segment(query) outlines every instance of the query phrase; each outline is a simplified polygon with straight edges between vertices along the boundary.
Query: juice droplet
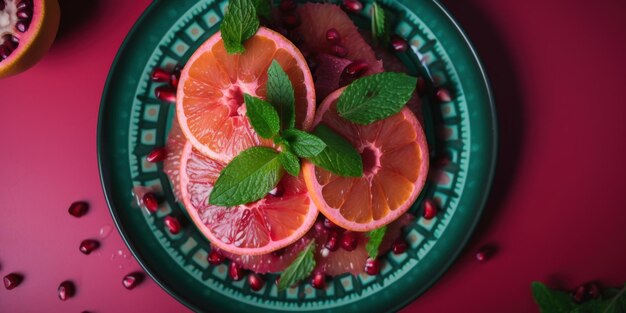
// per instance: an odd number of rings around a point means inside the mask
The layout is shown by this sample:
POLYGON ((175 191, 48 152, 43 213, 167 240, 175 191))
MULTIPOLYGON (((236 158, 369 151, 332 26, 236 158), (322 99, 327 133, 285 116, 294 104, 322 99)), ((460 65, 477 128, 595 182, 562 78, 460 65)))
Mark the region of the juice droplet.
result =
POLYGON ((112 227, 109 225, 105 225, 101 227, 99 231, 99 237, 103 239, 108 237, 111 233, 112 231, 112 227))
POLYGON ((120 256, 124 255, 123 254, 123 252, 121 249, 117 251, 117 254, 120 256))

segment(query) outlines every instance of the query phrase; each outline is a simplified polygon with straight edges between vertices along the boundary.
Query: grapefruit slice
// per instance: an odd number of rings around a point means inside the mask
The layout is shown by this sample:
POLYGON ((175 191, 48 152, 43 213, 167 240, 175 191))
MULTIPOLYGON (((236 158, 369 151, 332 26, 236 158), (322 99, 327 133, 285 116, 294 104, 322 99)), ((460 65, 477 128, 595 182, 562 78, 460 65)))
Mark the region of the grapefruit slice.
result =
POLYGON ((351 123, 338 115, 334 107, 344 88, 331 93, 322 103, 315 118, 314 126, 322 123, 329 127, 352 143, 362 156, 364 172, 363 177, 340 177, 321 168, 317 168, 311 163, 305 160, 302 172, 311 197, 322 213, 334 223, 348 230, 364 232, 378 228, 395 220, 407 211, 424 186, 428 171, 428 148, 423 130, 413 113, 406 106, 397 114, 366 126, 351 123))
POLYGON ((16 0, 0 0, 0 78, 17 74, 29 68, 39 61, 49 49, 55 38, 58 29, 60 18, 60 8, 57 0, 40 0, 36 1, 16 0))
POLYGON ((201 232, 215 245, 221 249, 238 255, 257 255, 269 253, 289 245, 304 236, 314 223, 318 214, 315 204, 310 200, 304 181, 300 178, 285 174, 275 190, 262 199, 252 203, 231 207, 222 207, 209 204, 208 200, 213 187, 225 163, 213 159, 202 154, 193 148, 189 140, 183 149, 180 165, 180 193, 185 207, 191 218, 201 232))
POLYGON ((265 27, 260 27, 256 34, 245 42, 245 53, 238 55, 227 54, 219 32, 210 38, 196 50, 181 73, 177 94, 177 116, 181 129, 185 136, 198 151, 218 161, 228 162, 240 152, 252 146, 264 145, 271 146, 271 141, 260 138, 253 130, 245 114, 243 92, 265 99, 266 93, 267 72, 272 60, 276 60, 288 75, 294 88, 296 111, 296 127, 306 130, 310 128, 314 114, 316 101, 313 80, 305 59, 296 47, 288 40, 281 35, 265 27))
POLYGON ((170 131, 168 135, 165 147, 167 152, 166 157, 163 161, 163 170, 170 180, 175 196, 178 201, 182 200, 180 189, 180 164, 183 150, 187 141, 180 127, 176 118, 174 117, 170 131))

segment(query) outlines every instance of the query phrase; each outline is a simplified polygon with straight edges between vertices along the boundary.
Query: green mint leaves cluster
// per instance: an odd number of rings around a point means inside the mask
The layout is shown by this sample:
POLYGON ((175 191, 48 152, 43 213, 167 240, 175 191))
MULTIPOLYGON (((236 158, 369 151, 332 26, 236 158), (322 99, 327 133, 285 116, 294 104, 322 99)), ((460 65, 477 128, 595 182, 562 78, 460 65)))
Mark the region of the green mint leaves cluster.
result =
POLYGON ((531 287, 533 296, 542 313, 611 313, 626 312, 626 285, 621 289, 608 289, 604 290, 599 298, 588 300, 579 304, 574 302, 568 292, 553 290, 549 288, 541 282, 533 282, 531 287))
POLYGON ((245 51, 243 44, 246 40, 253 36, 257 31, 260 25, 259 16, 269 18, 271 11, 271 4, 270 0, 230 0, 222 22, 220 28, 222 37, 226 50, 229 54, 239 54, 245 51))
POLYGON ((282 273, 277 287, 279 291, 282 291, 303 279, 307 278, 311 273, 315 267, 316 263, 314 256, 315 244, 315 240, 312 240, 306 247, 286 269, 282 273))

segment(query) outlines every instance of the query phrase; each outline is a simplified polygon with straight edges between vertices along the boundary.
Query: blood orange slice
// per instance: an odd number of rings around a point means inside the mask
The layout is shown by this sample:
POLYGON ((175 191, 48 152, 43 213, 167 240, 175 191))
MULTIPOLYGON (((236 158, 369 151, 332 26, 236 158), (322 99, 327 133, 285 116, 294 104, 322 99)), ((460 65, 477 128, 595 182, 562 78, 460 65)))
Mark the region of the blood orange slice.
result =
POLYGON ((168 135, 165 147, 167 152, 165 160, 163 160, 163 169, 170 181, 176 197, 179 201, 182 199, 180 191, 180 164, 183 150, 187 141, 182 132, 176 118, 174 118, 172 124, 170 132, 168 135))
POLYGON ((220 207, 209 204, 208 200, 216 180, 225 164, 203 155, 193 148, 189 141, 183 149, 180 165, 180 192, 185 208, 198 228, 213 244, 226 251, 241 255, 257 255, 269 253, 289 245, 304 236, 314 223, 318 214, 315 204, 310 200, 304 181, 300 178, 285 174, 275 190, 262 199, 252 203, 231 207, 220 207))
POLYGON ((397 114, 366 126, 354 124, 340 117, 336 112, 335 105, 344 88, 331 93, 322 103, 315 118, 314 126, 322 123, 329 127, 352 143, 361 154, 363 161, 364 175, 358 178, 337 176, 308 162, 303 164, 303 174, 311 197, 323 214, 336 224, 346 229, 356 231, 369 231, 390 223, 407 211, 424 186, 428 170, 428 149, 423 130, 412 112, 406 106, 397 114))
POLYGON ((260 145, 271 145, 270 140, 263 140, 254 132, 245 114, 245 105, 243 101, 243 92, 265 99, 266 93, 267 72, 272 60, 276 60, 288 75, 294 88, 296 111, 296 126, 307 131, 313 119, 316 101, 313 80, 304 57, 294 45, 281 35, 269 29, 261 27, 256 34, 245 42, 245 53, 238 55, 230 55, 226 53, 220 33, 215 34, 196 50, 181 73, 177 94, 177 117, 184 135, 197 150, 215 160, 226 162, 248 147, 260 145))

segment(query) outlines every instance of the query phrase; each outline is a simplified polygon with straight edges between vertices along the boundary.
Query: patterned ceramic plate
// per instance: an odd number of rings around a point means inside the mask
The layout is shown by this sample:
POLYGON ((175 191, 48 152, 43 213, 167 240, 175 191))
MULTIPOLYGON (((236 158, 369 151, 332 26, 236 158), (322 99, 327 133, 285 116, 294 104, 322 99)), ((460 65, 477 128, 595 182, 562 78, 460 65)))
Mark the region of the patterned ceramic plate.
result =
MULTIPOLYGON (((160 0, 153 3, 134 26, 120 49, 111 69, 101 102, 98 137, 98 151, 102 183, 111 212, 119 230, 131 251, 154 280, 178 300, 197 311, 267 312, 292 311, 319 312, 333 310, 344 312, 374 312, 395 311, 413 300, 435 282, 451 264, 468 239, 479 217, 488 193, 495 162, 496 129, 493 103, 485 74, 468 40, 450 15, 435 0, 414 0, 382 1, 384 5, 397 13, 396 32, 409 40, 412 50, 399 56, 414 74, 429 77, 428 85, 432 95, 434 85, 445 87, 453 96, 451 101, 442 103, 427 95, 424 100, 425 126, 434 162, 442 165, 433 167, 430 181, 411 211, 419 216, 424 197, 435 199, 441 209, 437 217, 429 221, 419 218, 404 231, 410 246, 408 252, 400 255, 389 254, 383 258, 381 274, 372 277, 366 275, 354 277, 348 274, 334 278, 326 290, 315 290, 306 282, 282 292, 277 291, 275 284, 267 283, 260 291, 251 291, 246 280, 232 281, 227 274, 227 265, 211 266, 207 262, 209 243, 187 218, 181 205, 175 201, 170 185, 159 164, 146 163, 145 156, 154 148, 164 144, 174 109, 173 105, 159 101, 154 96, 155 84, 148 79, 154 66, 167 67, 184 63, 201 43, 218 30, 227 1, 211 0, 160 0), (160 189, 165 200, 156 214, 151 215, 132 205, 131 189, 139 184, 160 189), (183 221, 183 230, 175 236, 164 230, 163 218, 171 213, 183 221)), ((353 17, 358 25, 367 25, 370 3, 367 3, 362 15, 353 17)), ((269 275, 267 281, 273 282, 275 276, 269 275)))

